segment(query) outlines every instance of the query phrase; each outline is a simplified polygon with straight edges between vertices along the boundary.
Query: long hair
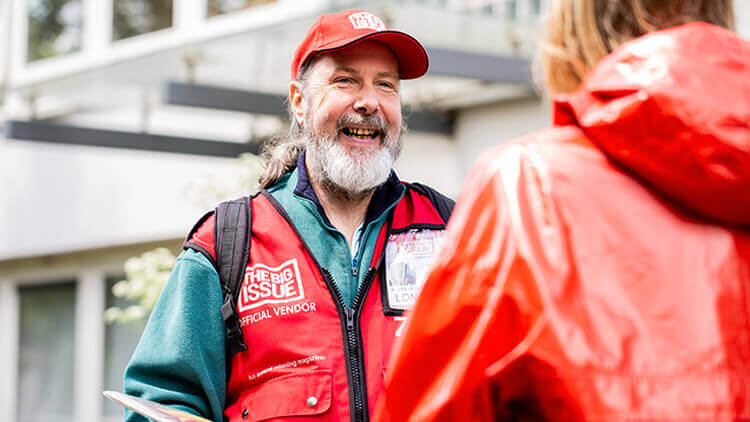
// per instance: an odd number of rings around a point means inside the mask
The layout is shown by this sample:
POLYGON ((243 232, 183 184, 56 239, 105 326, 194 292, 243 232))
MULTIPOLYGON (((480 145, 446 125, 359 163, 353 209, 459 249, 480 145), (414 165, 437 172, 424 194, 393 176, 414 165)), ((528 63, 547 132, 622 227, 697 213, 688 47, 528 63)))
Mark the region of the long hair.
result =
MULTIPOLYGON (((286 173, 294 169, 299 155, 306 147, 302 127, 296 120, 291 104, 287 99, 287 110, 290 122, 290 128, 287 136, 281 136, 266 142, 261 153, 261 163, 263 170, 258 179, 260 188, 267 188, 279 181, 286 173)), ((303 66, 299 73, 297 78, 293 83, 297 84, 306 102, 308 81, 312 68, 317 60, 317 56, 312 56, 303 66)))
POLYGON ((601 59, 623 43, 652 31, 671 27, 691 22, 700 21, 732 29, 734 25, 733 0, 552 0, 544 34, 539 62, 541 75, 548 90, 553 93, 574 91, 578 87, 590 69, 601 59))

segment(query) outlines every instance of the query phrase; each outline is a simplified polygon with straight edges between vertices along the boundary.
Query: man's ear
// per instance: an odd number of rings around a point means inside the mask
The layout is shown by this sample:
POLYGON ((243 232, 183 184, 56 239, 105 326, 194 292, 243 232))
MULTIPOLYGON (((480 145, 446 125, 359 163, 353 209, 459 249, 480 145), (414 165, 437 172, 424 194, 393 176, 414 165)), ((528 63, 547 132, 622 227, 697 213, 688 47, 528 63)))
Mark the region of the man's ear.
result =
POLYGON ((297 122, 300 126, 304 126, 305 109, 304 108, 304 99, 302 91, 300 84, 296 81, 292 81, 289 86, 289 99, 292 110, 295 118, 297 122))

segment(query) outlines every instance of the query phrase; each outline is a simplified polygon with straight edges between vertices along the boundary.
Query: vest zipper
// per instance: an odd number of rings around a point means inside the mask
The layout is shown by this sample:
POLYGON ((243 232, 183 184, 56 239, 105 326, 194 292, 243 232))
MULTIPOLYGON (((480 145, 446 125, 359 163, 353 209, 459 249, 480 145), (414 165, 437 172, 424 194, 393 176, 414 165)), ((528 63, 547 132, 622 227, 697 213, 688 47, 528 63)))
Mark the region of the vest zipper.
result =
POLYGON ((375 274, 375 267, 370 267, 358 289, 352 307, 345 307, 341 293, 332 276, 327 268, 321 268, 321 272, 331 288, 336 301, 340 304, 346 318, 346 356, 350 385, 353 393, 352 398, 354 409, 352 420, 356 422, 368 420, 368 416, 366 396, 366 380, 363 358, 363 348, 361 344, 361 336, 358 329, 358 313, 363 298, 375 274))
MULTIPOLYGON (((311 250, 284 209, 268 192, 261 190, 263 194, 294 231, 307 253, 320 272, 334 299, 335 304, 341 316, 345 317, 345 328, 346 346, 344 351, 347 368, 347 376, 351 389, 350 400, 354 405, 354 412, 350 415, 353 422, 365 422, 369 420, 369 414, 367 410, 365 373, 363 361, 363 347, 361 343, 361 336, 358 332, 358 317, 357 313, 375 275, 376 266, 370 266, 357 291, 352 307, 346 307, 343 297, 330 272, 327 268, 321 266, 312 254, 311 250)), ((378 265, 382 260, 382 255, 378 265)))
POLYGON ((355 324, 355 309, 346 307, 345 309, 347 324, 347 345, 349 352, 349 359, 348 363, 350 369, 354 399, 355 421, 364 421, 364 403, 362 391, 360 366, 359 364, 360 358, 357 346, 357 336, 355 324))

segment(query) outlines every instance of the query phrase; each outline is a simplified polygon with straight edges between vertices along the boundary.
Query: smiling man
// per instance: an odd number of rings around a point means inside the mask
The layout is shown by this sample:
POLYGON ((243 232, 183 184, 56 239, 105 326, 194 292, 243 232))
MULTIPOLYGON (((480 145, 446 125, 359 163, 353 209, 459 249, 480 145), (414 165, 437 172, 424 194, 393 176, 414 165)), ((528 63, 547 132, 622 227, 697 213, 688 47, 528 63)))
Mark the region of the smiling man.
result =
MULTIPOLYGON (((316 415, 323 421, 367 421, 382 390, 383 376, 393 341, 400 331, 404 311, 414 303, 453 207, 453 202, 427 186, 399 181, 392 167, 401 150, 405 126, 401 115, 400 80, 421 77, 428 68, 428 56, 419 42, 406 33, 389 30, 380 18, 366 11, 350 10, 319 17, 293 55, 288 107, 292 124, 289 137, 267 149, 260 191, 250 198, 249 252, 237 294, 229 303, 217 252, 225 250, 219 234, 227 231, 223 217, 209 213, 196 225, 154 310, 125 375, 125 392, 217 420, 295 420, 316 415)), ((235 241, 235 251, 245 251, 246 244, 235 241)), ((128 413, 128 421, 140 418, 128 413)))

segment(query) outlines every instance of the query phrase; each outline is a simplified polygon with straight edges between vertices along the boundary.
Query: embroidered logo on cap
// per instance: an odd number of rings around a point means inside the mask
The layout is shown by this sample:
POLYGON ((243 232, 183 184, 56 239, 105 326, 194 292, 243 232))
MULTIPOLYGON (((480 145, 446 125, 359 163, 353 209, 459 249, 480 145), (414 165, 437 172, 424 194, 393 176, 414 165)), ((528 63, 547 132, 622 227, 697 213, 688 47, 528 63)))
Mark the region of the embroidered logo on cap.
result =
POLYGON ((239 310, 244 311, 264 305, 290 302, 304 299, 303 288, 296 258, 275 267, 269 267, 260 263, 248 268, 246 272, 239 299, 239 310))
POLYGON ((378 17, 370 13, 364 12, 359 12, 349 16, 349 19, 355 29, 372 29, 378 31, 387 30, 385 23, 378 17))

